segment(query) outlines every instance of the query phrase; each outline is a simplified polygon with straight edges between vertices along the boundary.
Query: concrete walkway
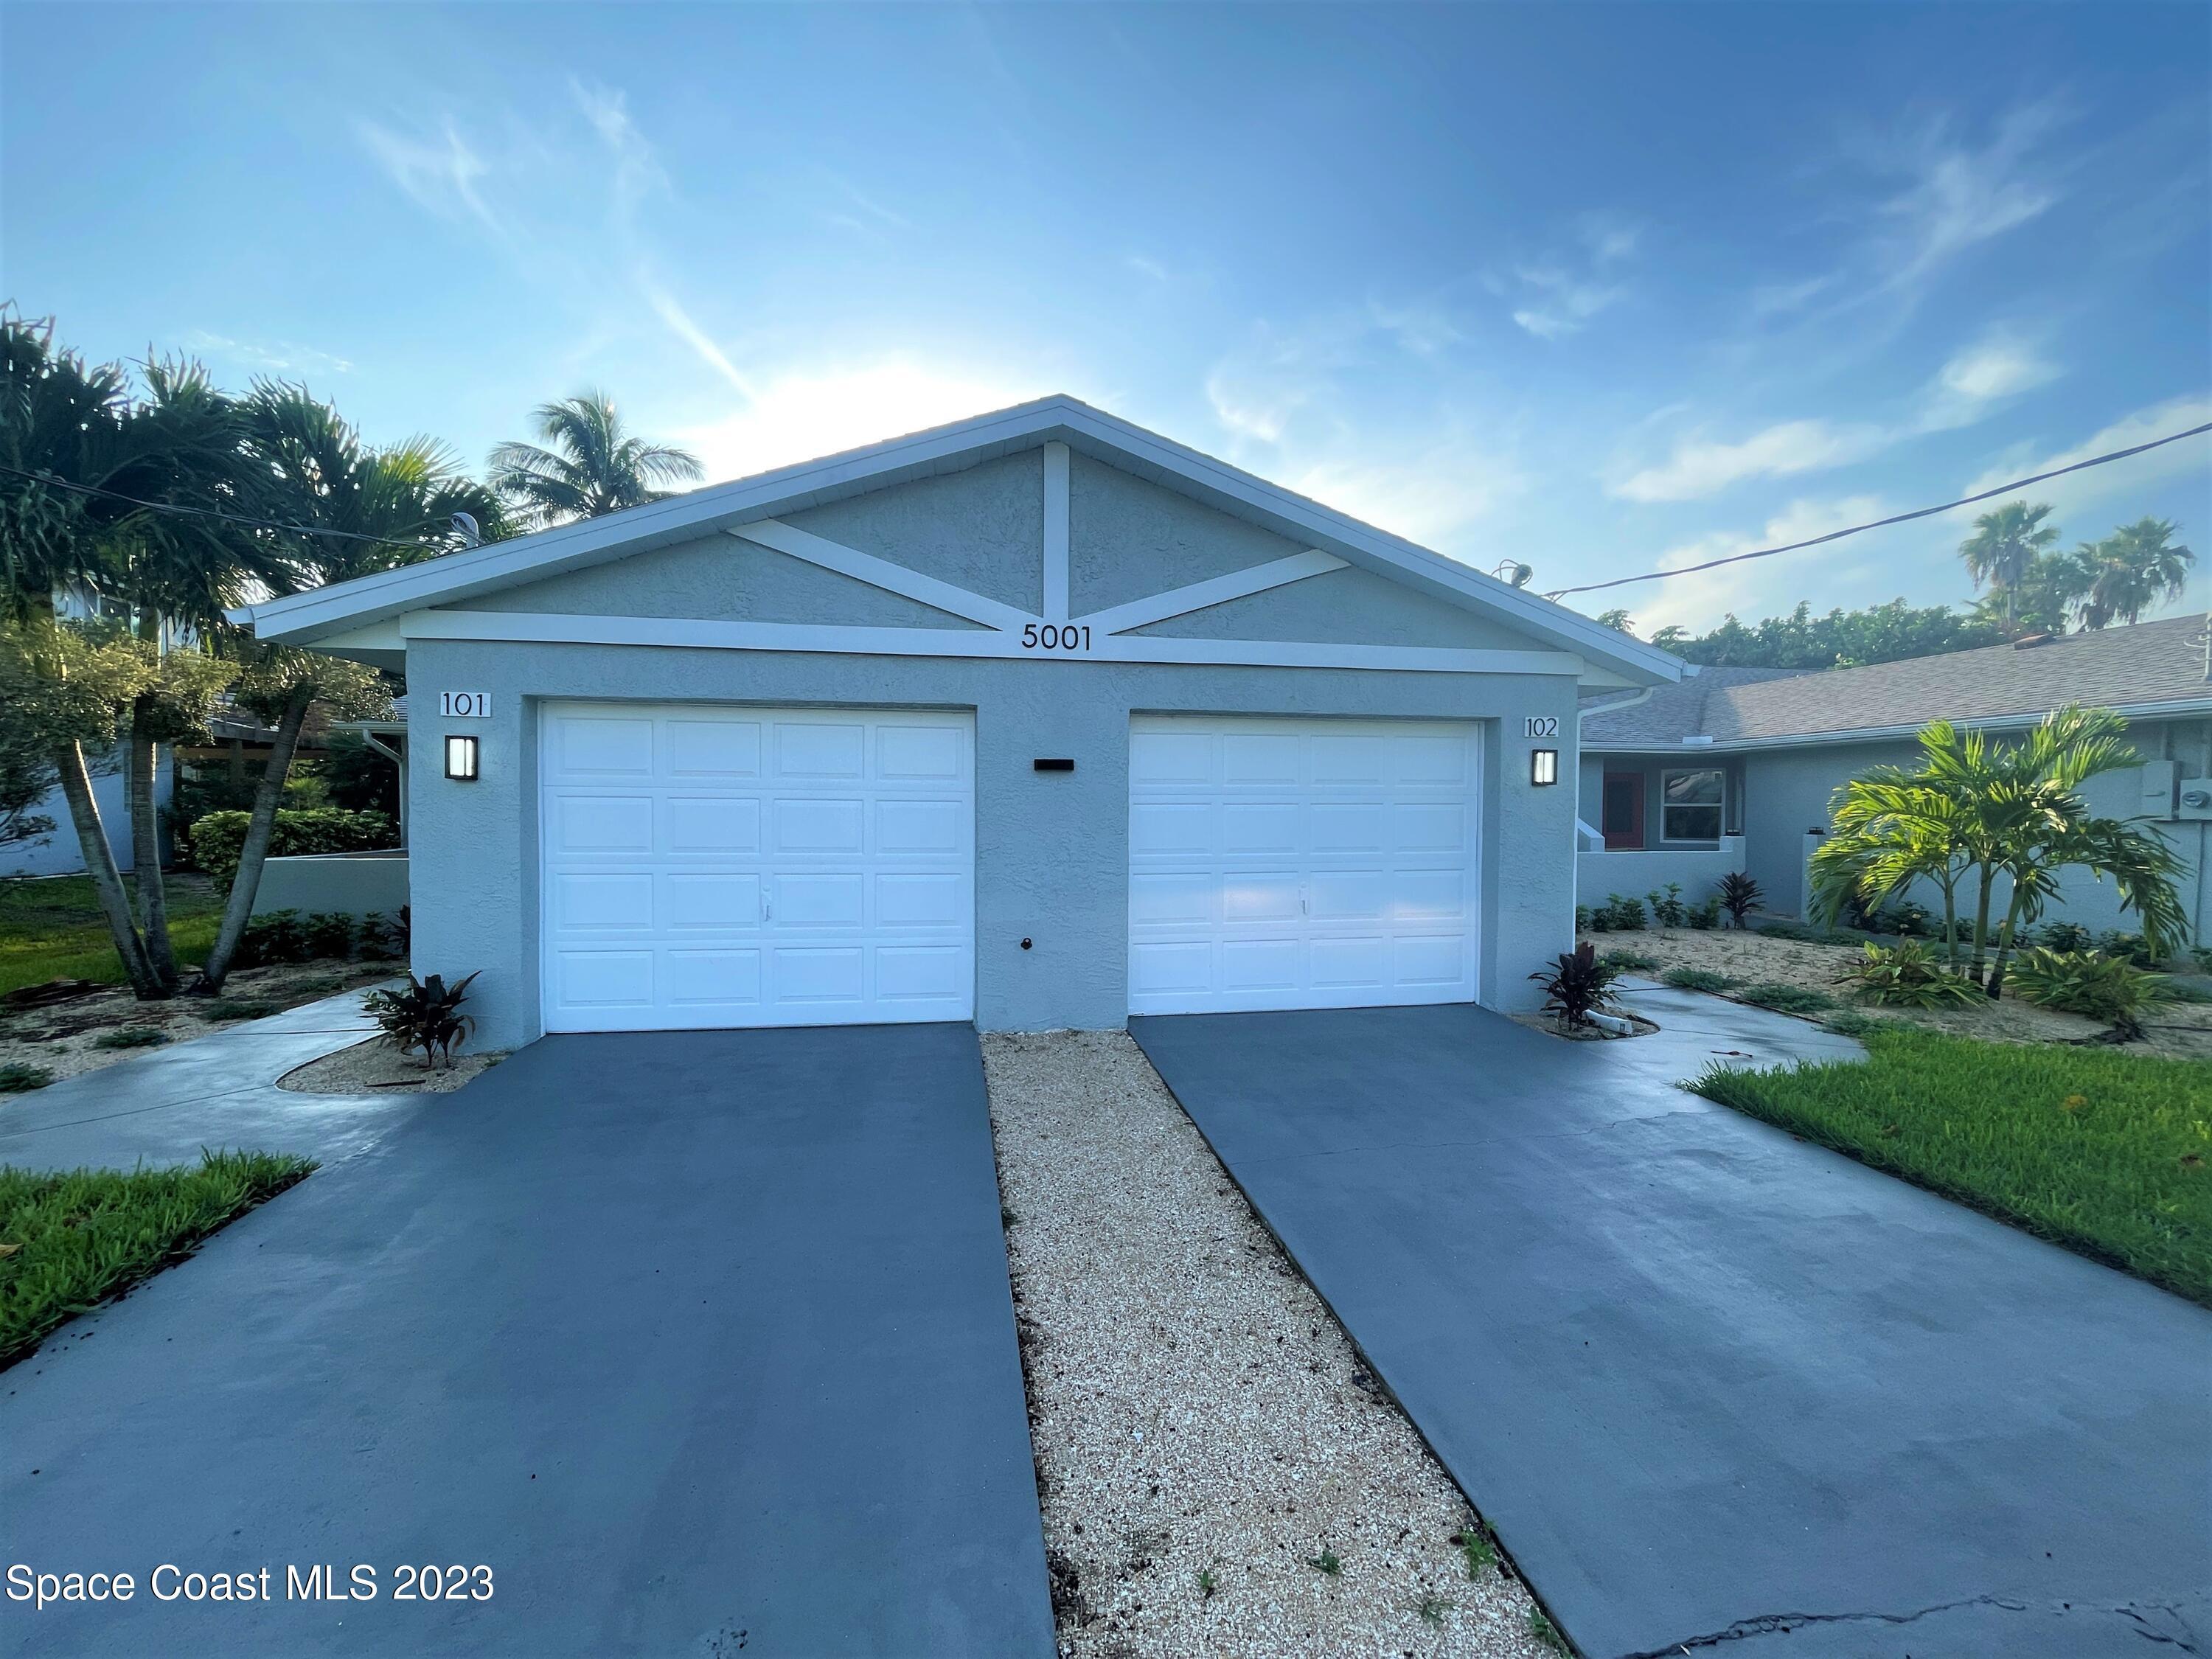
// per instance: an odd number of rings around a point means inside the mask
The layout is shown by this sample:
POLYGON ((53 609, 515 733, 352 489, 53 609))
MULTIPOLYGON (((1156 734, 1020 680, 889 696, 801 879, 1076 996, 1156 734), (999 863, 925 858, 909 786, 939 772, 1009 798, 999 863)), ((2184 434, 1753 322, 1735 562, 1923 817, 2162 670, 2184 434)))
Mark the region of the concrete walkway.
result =
POLYGON ((5 1609, 9 1650, 27 1654, 842 1656, 1050 1655, 1054 1634, 978 1044, 971 1029, 943 1025, 546 1038, 242 1219, 122 1302, 77 1322, 0 1382, 0 1559, 53 1570, 134 1571, 142 1589, 131 1602, 5 1609), (273 1605, 157 1601, 145 1576, 164 1561, 193 1571, 270 1570, 273 1605), (288 1601, 287 1568, 373 1571, 374 1601, 288 1601), (396 1601, 396 1568, 460 1565, 463 1600, 396 1601))
POLYGON ((1674 1087, 1713 1059, 1740 1065, 1849 1054, 1855 1046, 1802 1023, 1692 994, 1650 988, 1630 994, 1666 1030, 1633 1041, 1573 1045, 1471 1006, 1137 1019, 1131 1029, 1186 1109, 1589 1659, 1721 1651, 1843 1659, 2140 1655, 2161 1641, 2200 1653, 2212 1638, 2212 1313, 1674 1087))
POLYGON ((278 1090, 274 1079, 309 1061, 362 1041, 374 1031, 356 991, 310 1003, 266 1018, 234 1024, 21 1095, 0 1097, 0 1164, 39 1170, 196 1164, 203 1149, 269 1151, 312 1157, 327 1164, 366 1150, 420 1110, 426 1097, 410 1095, 337 1097, 278 1090))

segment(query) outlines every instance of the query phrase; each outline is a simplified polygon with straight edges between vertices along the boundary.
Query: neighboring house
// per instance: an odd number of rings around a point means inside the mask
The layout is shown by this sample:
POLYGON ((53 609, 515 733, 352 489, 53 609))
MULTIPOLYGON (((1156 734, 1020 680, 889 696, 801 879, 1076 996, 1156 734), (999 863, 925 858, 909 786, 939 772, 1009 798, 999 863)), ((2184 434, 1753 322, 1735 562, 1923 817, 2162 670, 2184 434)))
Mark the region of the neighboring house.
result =
MULTIPOLYGON (((1807 901, 1806 860, 1829 823, 1829 799, 1843 783, 1877 764, 1915 763, 1914 732, 1938 717, 1999 733, 2022 731, 2067 702, 2106 707, 2124 714, 2142 766, 2091 781, 2083 794, 2099 814, 2150 819, 2189 866, 2181 891, 2199 943, 2212 941, 2212 895, 2204 878, 2212 825, 2212 699, 2207 619, 2194 616, 1863 667, 1820 672, 1707 667, 1649 693, 1586 695, 1582 709, 1578 896, 1586 905, 1677 880, 1690 900, 1702 899, 1722 872, 1741 868, 1759 882, 1768 910, 1802 915, 1807 901)), ((2111 884, 2076 871, 2063 881, 2062 901, 2047 914, 2099 930, 2135 927, 2111 884)))
POLYGON ((1671 683, 1682 665, 1663 652, 1069 398, 1054 398, 884 444, 246 609, 258 635, 405 671, 412 705, 409 807, 414 964, 419 972, 475 972, 479 1042, 509 1047, 546 1031, 970 1019, 987 1030, 1120 1027, 1128 1013, 1535 999, 1526 976, 1571 939, 1574 726, 1578 690, 1671 683))
MULTIPOLYGON (((82 873, 87 867, 68 805, 58 787, 48 790, 29 815, 50 819, 53 827, 51 832, 0 846, 0 878, 24 876, 40 877, 82 873)), ((118 867, 126 873, 134 868, 135 854, 128 812, 125 769, 125 751, 119 746, 111 756, 88 757, 92 776, 94 799, 118 867)), ((165 809, 171 800, 173 778, 169 753, 162 750, 155 771, 156 800, 165 809)))

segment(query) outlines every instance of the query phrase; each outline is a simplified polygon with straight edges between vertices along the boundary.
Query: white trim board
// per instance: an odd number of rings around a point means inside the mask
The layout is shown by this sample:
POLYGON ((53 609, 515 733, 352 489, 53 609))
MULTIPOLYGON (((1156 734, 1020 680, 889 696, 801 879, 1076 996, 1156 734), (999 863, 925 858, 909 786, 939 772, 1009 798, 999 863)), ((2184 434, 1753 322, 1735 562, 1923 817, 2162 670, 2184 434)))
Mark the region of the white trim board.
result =
POLYGON ((726 530, 727 534, 847 576, 947 613, 995 629, 1019 628, 1025 623, 1040 619, 1027 612, 912 569, 769 518, 726 530))
POLYGON ((1042 574, 1042 622, 1066 623, 1068 619, 1071 586, 1070 566, 1070 453, 1065 442, 1047 442, 1043 447, 1043 522, 1042 574))
POLYGON ((1593 667, 1588 678, 1635 684, 1678 681, 1684 665, 1669 654, 1438 554, 1061 395, 933 430, 614 514, 235 610, 231 617, 273 642, 303 644, 406 612, 457 604, 478 595, 866 492, 972 466, 984 460, 1057 443, 1309 546, 1327 551, 1443 601, 1497 617, 1544 646, 1573 653, 1593 667))
POLYGON ((1320 550, 1310 550, 1141 599, 1076 618, 1078 625, 1089 625, 1107 635, 1121 633, 1347 567, 1347 562, 1320 550))
POLYGON ((1307 642, 1168 638, 1094 633, 1090 650, 1029 647, 1015 632, 816 625, 514 612, 429 611, 404 617, 399 629, 404 639, 588 644, 844 654, 1381 670, 1399 672, 1574 676, 1583 667, 1580 659, 1566 652, 1422 647, 1307 642))

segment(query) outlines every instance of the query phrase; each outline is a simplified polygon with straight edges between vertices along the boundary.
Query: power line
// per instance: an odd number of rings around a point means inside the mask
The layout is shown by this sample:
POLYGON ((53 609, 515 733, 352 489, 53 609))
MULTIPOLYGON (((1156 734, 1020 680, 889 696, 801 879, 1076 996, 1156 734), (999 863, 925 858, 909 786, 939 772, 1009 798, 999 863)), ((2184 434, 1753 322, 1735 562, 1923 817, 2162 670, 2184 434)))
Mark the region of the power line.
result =
POLYGON ((1870 530, 1930 516, 2008 493, 2060 476, 2124 459, 2187 438, 2212 431, 2212 422, 2191 428, 2018 480, 1942 505, 1921 508, 1839 530, 1798 542, 1718 558, 1672 570, 1655 571, 1549 592, 1542 597, 1555 601, 1571 594, 1604 590, 1625 585, 1696 573, 1739 562, 1802 550, 1870 530))
POLYGON ((286 524, 181 503, 151 501, 107 489, 76 483, 48 474, 0 465, 0 472, 47 486, 121 501, 150 511, 173 513, 211 519, 242 526, 296 534, 331 537, 346 540, 419 550, 429 544, 423 541, 383 537, 331 528, 286 524))

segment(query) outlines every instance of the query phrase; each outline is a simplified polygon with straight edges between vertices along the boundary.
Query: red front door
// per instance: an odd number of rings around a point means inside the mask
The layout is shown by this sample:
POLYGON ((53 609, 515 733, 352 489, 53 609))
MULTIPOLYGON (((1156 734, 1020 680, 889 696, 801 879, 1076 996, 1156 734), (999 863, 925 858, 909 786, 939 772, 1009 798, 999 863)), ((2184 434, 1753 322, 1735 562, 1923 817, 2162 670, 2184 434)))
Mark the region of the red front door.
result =
POLYGON ((1603 776, 1600 825, 1605 847, 1609 850, 1641 849, 1644 845, 1644 775, 1639 772, 1607 772, 1603 776))

